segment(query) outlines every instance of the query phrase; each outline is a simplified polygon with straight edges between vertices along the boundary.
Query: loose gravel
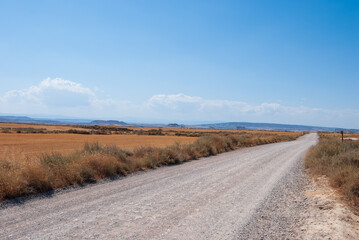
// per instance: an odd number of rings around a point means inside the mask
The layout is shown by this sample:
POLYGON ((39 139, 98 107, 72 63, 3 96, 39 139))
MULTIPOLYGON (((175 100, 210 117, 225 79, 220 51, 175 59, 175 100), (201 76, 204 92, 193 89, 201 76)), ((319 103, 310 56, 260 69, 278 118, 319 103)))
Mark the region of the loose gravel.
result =
POLYGON ((296 162, 289 170, 289 172, 280 180, 275 188, 271 192, 262 202, 259 208, 257 208, 249 221, 238 233, 235 239, 303 239, 303 235, 301 227, 306 224, 307 214, 302 214, 302 212, 309 208, 309 203, 305 193, 307 188, 310 183, 308 177, 304 169, 302 160, 296 162))

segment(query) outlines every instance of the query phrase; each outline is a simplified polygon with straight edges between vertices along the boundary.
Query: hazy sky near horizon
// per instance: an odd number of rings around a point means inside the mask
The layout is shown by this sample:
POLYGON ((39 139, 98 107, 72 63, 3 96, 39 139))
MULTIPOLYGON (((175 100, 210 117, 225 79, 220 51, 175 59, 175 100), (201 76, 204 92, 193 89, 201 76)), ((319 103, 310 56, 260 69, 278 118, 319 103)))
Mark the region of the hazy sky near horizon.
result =
POLYGON ((344 0, 262 1, 174 1, 170 0, 156 1, 93 1, 89 0, 25 1, 0 1, 0 115, 15 114, 35 116, 57 116, 100 119, 113 119, 140 122, 176 122, 180 123, 228 121, 242 121, 299 124, 353 128, 359 128, 359 1, 344 0))

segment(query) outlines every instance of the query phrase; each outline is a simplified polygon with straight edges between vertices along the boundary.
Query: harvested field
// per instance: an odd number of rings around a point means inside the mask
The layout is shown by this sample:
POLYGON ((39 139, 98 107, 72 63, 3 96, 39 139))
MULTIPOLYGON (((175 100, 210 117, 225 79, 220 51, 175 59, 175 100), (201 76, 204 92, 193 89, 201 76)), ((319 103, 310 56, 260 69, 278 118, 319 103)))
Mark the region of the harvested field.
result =
POLYGON ((17 239, 24 237, 31 239, 120 239, 163 239, 259 239, 265 234, 265 239, 296 239, 296 228, 300 223, 297 218, 301 210, 301 185, 297 187, 297 175, 301 176, 301 157, 316 137, 312 133, 296 141, 260 146, 249 149, 243 149, 200 160, 147 172, 143 174, 135 174, 121 180, 92 185, 87 187, 53 194, 49 197, 27 201, 20 205, 0 209, 0 238, 17 239))
POLYGON ((0 128, 29 128, 42 129, 46 129, 50 131, 65 131, 71 129, 83 129, 81 128, 76 128, 72 126, 66 125, 57 125, 35 124, 31 124, 13 123, 0 123, 0 128))
POLYGON ((83 126, 83 128, 92 131, 106 131, 105 135, 86 133, 75 131, 71 133, 55 133, 43 132, 29 133, 34 130, 31 128, 26 134, 11 130, 7 133, 0 133, 0 199, 11 198, 34 193, 42 192, 75 184, 81 184, 85 182, 92 182, 102 178, 123 175, 142 170, 167 165, 176 164, 240 148, 278 142, 294 140, 303 134, 301 133, 276 133, 263 131, 230 133, 226 132, 202 133, 197 137, 191 137, 194 133, 178 136, 175 131, 171 132, 176 134, 167 134, 167 129, 150 129, 137 132, 126 129, 119 134, 117 129, 111 127, 93 128, 93 126, 83 126))
POLYGON ((162 148, 176 143, 183 144, 193 143, 199 137, 210 134, 230 134, 232 133, 244 135, 261 135, 261 139, 272 139, 274 135, 289 136, 295 136, 299 134, 294 132, 258 131, 236 130, 199 129, 177 128, 165 128, 133 127, 105 126, 81 125, 83 126, 61 125, 33 124, 5 123, 0 123, 0 157, 22 158, 31 157, 44 153, 58 152, 64 154, 70 153, 83 148, 84 144, 97 142, 101 145, 115 145, 122 149, 132 150, 138 147, 143 146, 158 147, 162 148))
POLYGON ((19 129, 23 128, 44 129, 48 131, 67 131, 72 129, 79 130, 86 130, 97 127, 102 128, 106 128, 121 129, 125 128, 130 130, 134 132, 134 134, 138 134, 139 131, 150 131, 156 129, 156 130, 161 129, 162 133, 166 135, 173 135, 180 132, 185 133, 196 133, 200 134, 223 133, 253 133, 251 134, 258 133, 274 134, 287 135, 292 135, 296 133, 292 132, 275 131, 259 130, 245 130, 223 129, 208 129, 202 128, 204 129, 186 128, 162 128, 140 127, 136 127, 128 126, 124 127, 118 126, 106 126, 84 125, 58 125, 36 124, 9 123, 0 123, 0 129, 19 129))
POLYGON ((55 152, 68 153, 82 149, 86 142, 92 143, 93 142, 97 142, 102 145, 109 144, 118 146, 119 148, 131 150, 139 146, 165 147, 169 145, 172 145, 177 142, 183 144, 192 143, 197 139, 196 137, 174 136, 138 135, 92 135, 70 134, 32 134, 0 133, 0 156, 8 155, 12 155, 12 157, 21 156, 33 156, 42 153, 48 153, 55 152))

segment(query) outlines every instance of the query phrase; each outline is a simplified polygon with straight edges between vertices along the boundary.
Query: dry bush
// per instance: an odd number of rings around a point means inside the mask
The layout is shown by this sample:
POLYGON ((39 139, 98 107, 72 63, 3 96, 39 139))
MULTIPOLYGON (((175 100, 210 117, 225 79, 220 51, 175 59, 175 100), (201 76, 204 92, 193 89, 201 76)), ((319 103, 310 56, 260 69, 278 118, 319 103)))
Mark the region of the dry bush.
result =
POLYGON ((136 147, 133 152, 127 150, 121 149, 114 145, 100 145, 99 143, 85 144, 82 150, 69 154, 62 154, 58 153, 44 154, 31 159, 8 159, 4 156, 0 161, 0 200, 6 198, 12 198, 33 193, 42 192, 71 185, 95 181, 99 179, 128 174, 133 172, 151 168, 156 168, 165 165, 179 164, 191 160, 209 156, 243 147, 279 141, 293 140, 302 135, 301 133, 285 134, 281 135, 277 133, 247 133, 234 134, 228 133, 206 135, 198 139, 192 144, 176 144, 164 148, 148 147, 136 147))
POLYGON ((49 172, 44 168, 40 166, 39 162, 36 161, 34 162, 27 161, 23 166, 22 169, 22 175, 25 181, 27 186, 26 188, 26 192, 34 193, 39 192, 44 192, 52 189, 49 177, 49 172))
POLYGON ((21 176, 21 165, 15 162, 11 162, 6 160, 4 160, 0 162, 0 199, 3 198, 10 198, 19 196, 23 194, 26 188, 26 183, 25 179, 21 176))
POLYGON ((311 148, 308 152, 305 161, 305 167, 309 169, 314 174, 328 176, 331 184, 336 187, 340 188, 343 193, 357 206, 359 206, 359 142, 350 140, 342 142, 336 135, 331 136, 327 134, 321 136, 319 144, 311 148))

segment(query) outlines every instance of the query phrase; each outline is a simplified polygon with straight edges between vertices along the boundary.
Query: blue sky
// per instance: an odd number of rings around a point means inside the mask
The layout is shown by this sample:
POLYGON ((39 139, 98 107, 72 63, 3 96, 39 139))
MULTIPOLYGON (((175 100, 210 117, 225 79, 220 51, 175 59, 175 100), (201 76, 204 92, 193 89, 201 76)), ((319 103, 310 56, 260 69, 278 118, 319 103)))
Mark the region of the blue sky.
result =
POLYGON ((96 118, 143 122, 174 122, 183 123, 196 122, 243 121, 284 123, 359 128, 359 1, 353 1, 206 1, 79 1, 0 1, 0 114, 18 114, 36 116, 61 116, 81 118, 96 118))

